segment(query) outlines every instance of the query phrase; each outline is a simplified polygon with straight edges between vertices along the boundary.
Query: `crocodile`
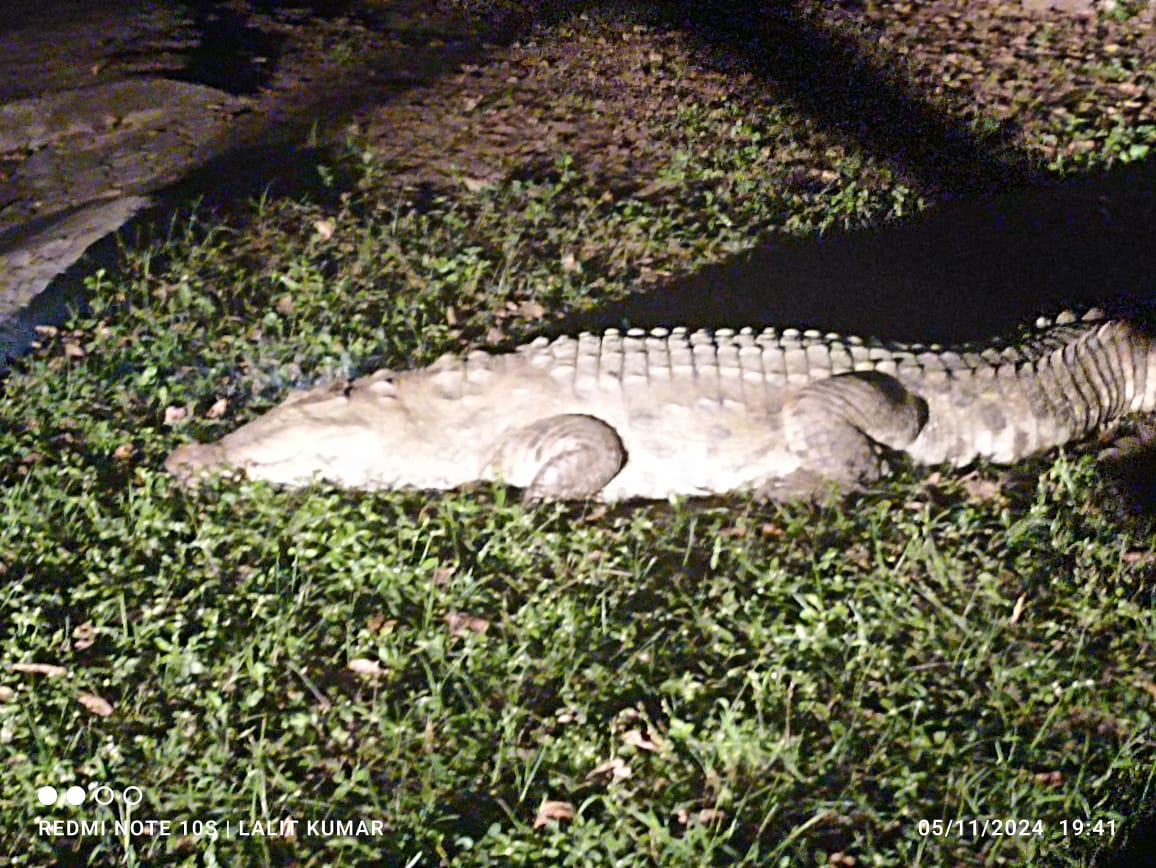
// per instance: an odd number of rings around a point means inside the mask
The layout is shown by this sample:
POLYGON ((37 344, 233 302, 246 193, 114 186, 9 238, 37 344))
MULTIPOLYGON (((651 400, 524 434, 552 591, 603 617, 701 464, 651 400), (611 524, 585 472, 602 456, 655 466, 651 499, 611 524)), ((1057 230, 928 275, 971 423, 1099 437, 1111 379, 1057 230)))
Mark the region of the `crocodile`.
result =
POLYGON ((901 452, 918 464, 963 467, 981 458, 1007 465, 1097 431, 1130 412, 1156 410, 1156 344, 1132 322, 1093 311, 1080 318, 1070 313, 1038 322, 1014 339, 955 346, 883 343, 809 329, 691 330, 687 328, 615 330, 533 341, 506 353, 474 352, 442 357, 429 367, 399 372, 389 370, 292 394, 285 402, 214 443, 186 443, 168 457, 165 468, 189 485, 208 473, 225 472, 296 487, 318 480, 356 489, 452 489, 483 480, 523 488, 526 499, 660 499, 746 491, 771 499, 817 498, 862 487, 889 472, 889 458, 901 452))

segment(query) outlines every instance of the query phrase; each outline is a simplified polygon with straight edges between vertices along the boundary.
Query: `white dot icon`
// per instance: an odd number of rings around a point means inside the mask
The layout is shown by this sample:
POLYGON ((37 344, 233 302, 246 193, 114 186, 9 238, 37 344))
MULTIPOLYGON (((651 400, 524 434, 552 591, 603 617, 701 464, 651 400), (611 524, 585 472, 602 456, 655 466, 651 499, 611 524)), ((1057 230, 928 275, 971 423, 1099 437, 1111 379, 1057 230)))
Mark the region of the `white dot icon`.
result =
POLYGON ((83 788, 79 786, 72 786, 65 792, 65 798, 68 803, 74 806, 78 806, 82 804, 86 798, 86 794, 83 788))
POLYGON ((57 791, 53 786, 43 786, 37 790, 37 797, 41 804, 47 806, 55 804, 58 796, 57 791))

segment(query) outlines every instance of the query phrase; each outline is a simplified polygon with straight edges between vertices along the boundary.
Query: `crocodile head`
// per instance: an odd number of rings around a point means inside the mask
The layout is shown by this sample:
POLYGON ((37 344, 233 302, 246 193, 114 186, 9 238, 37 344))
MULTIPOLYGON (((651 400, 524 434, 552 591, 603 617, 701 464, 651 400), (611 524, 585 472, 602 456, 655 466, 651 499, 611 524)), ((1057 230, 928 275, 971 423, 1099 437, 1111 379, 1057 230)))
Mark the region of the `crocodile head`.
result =
POLYGON ((175 450, 165 462, 165 468, 184 484, 194 485, 201 478, 216 474, 239 476, 286 485, 303 485, 318 478, 349 487, 365 488, 386 487, 403 478, 406 456, 418 441, 396 396, 396 385, 391 372, 384 371, 356 383, 338 383, 291 395, 281 404, 214 443, 189 443, 175 450))
POLYGON ((479 421, 475 405, 443 395, 436 380, 384 370, 354 382, 343 382, 293 394, 279 405, 214 443, 189 443, 173 451, 164 465, 181 483, 192 485, 205 476, 220 474, 295 486, 321 480, 345 487, 371 490, 402 487, 450 489, 478 479, 487 428, 484 413, 479 421), (462 430, 470 430, 474 436, 460 437, 462 430))

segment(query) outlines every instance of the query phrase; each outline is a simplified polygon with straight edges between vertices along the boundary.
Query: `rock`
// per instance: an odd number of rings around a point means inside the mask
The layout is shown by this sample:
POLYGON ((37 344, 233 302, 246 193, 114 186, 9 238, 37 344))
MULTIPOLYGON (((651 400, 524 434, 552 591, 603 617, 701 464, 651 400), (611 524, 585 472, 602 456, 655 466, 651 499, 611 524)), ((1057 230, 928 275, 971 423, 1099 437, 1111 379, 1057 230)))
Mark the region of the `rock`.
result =
POLYGON ((28 307, 57 277, 76 263, 93 244, 117 230, 150 202, 146 197, 126 196, 88 204, 8 235, 0 240, 0 367, 3 359, 24 349, 32 333, 34 323, 25 321, 28 307))

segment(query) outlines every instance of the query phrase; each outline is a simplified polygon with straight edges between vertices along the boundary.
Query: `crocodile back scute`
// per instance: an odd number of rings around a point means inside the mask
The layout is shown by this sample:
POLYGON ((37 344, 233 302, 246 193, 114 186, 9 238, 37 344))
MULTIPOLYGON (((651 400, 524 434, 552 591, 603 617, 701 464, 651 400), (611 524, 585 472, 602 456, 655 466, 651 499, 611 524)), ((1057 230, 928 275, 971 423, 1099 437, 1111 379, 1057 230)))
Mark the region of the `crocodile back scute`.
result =
POLYGON ((596 402, 613 391, 627 404, 652 407, 655 403, 743 407, 756 414, 776 413, 803 387, 834 376, 868 372, 890 376, 929 403, 930 415, 927 429, 911 447, 914 459, 927 463, 967 464, 981 456, 1008 463, 1083 435, 1129 411, 1153 409, 1156 384, 1148 369, 1156 367, 1149 340, 1128 322, 1092 315, 1080 319, 1067 315, 1040 323, 1013 338, 952 345, 887 342, 791 328, 692 330, 686 328, 616 331, 553 339, 540 338, 519 348, 516 355, 586 401, 596 402))
MULTIPOLYGON (((1108 344, 1116 340, 1121 321, 1083 321, 1049 324, 1010 341, 997 339, 956 345, 886 342, 825 332, 789 328, 690 330, 685 327, 604 331, 550 339, 541 337, 519 347, 515 352, 533 367, 549 371, 560 384, 568 381, 581 388, 601 388, 669 382, 738 380, 774 388, 792 387, 856 370, 916 376, 939 371, 960 378, 980 371, 1035 364, 1059 350, 1071 350, 1083 339, 1091 345, 1109 335, 1108 344)), ((477 353, 480 358, 491 359, 486 353, 477 353)))

